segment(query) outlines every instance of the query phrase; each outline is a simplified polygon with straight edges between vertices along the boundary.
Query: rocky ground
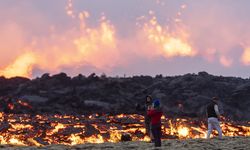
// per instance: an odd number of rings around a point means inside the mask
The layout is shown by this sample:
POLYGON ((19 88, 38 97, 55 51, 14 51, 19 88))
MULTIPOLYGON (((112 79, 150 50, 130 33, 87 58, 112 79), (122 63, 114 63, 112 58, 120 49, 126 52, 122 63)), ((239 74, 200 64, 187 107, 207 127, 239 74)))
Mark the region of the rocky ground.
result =
POLYGON ((177 76, 166 77, 159 75, 154 77, 148 76, 118 77, 108 77, 104 75, 100 76, 93 74, 87 76, 79 75, 75 77, 70 77, 63 73, 53 75, 45 74, 40 77, 33 79, 23 78, 19 77, 8 79, 0 76, 0 112, 13 113, 20 113, 39 114, 43 113, 70 114, 98 113, 135 113, 135 107, 136 103, 143 104, 147 94, 151 95, 155 98, 160 99, 166 115, 170 117, 203 117, 205 112, 205 108, 212 96, 218 96, 220 99, 220 107, 225 116, 229 118, 243 120, 250 120, 250 79, 245 79, 234 77, 227 77, 211 75, 205 72, 200 72, 197 74, 188 74, 177 76), (28 105, 20 103, 19 99, 29 103, 32 107, 28 105))
MULTIPOLYGON (((225 137, 221 140, 216 138, 208 140, 204 139, 200 139, 180 140, 166 140, 162 142, 162 147, 158 149, 180 150, 249 150, 250 148, 250 137, 225 137)), ((44 147, 20 147, 8 145, 1 145, 0 148, 4 150, 6 149, 11 150, 31 150, 36 149, 43 150, 47 149, 52 150, 65 150, 69 149, 76 150, 82 150, 87 149, 85 150, 96 149, 101 149, 99 150, 106 149, 138 149, 144 150, 149 149, 155 149, 152 143, 142 142, 123 142, 119 143, 114 143, 92 144, 87 144, 71 146, 56 145, 52 145, 44 147)))

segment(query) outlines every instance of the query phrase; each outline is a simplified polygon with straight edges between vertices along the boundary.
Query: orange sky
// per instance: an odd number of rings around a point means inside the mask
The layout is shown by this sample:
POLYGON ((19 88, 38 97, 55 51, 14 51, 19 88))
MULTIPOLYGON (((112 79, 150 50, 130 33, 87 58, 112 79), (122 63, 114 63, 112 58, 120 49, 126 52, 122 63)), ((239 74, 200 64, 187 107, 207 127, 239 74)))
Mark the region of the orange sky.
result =
POLYGON ((0 38, 0 49, 1 55, 0 74, 9 77, 18 76, 33 77, 38 76, 46 72, 53 74, 60 72, 65 72, 71 75, 76 75, 80 73, 89 74, 93 72, 100 73, 105 73, 112 76, 119 75, 137 75, 141 74, 148 75, 153 75, 160 74, 171 75, 198 72, 203 70, 214 74, 247 77, 249 76, 250 56, 250 46, 248 41, 250 32, 246 23, 250 22, 247 18, 250 5, 246 6, 249 2, 242 0, 242 4, 231 2, 226 6, 223 0, 221 2, 204 0, 203 2, 187 1, 182 0, 178 2, 173 1, 161 0, 156 1, 150 0, 145 0, 143 4, 139 5, 141 1, 114 2, 114 0, 103 2, 95 0, 92 2, 85 2, 78 0, 66 0, 58 2, 52 2, 48 0, 41 2, 36 2, 29 0, 22 2, 16 0, 12 0, 8 2, 0 2, 1 11, 0 38))

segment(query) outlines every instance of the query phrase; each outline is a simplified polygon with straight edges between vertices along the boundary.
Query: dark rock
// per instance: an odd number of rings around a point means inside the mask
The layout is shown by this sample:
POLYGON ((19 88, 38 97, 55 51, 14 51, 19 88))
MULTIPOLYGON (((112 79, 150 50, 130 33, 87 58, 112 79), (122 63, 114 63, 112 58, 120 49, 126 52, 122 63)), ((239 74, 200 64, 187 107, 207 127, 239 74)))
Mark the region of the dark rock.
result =
POLYGON ((124 142, 128 141, 132 141, 132 138, 130 134, 125 133, 121 135, 121 141, 124 142))
POLYGON ((46 73, 41 76, 41 80, 46 80, 50 79, 50 77, 49 73, 46 73))
POLYGON ((36 140, 39 144, 44 145, 49 145, 49 143, 45 141, 40 137, 37 137, 33 139, 36 140))
POLYGON ((3 122, 2 124, 1 122, 0 129, 0 133, 5 132, 10 128, 10 124, 7 122, 3 122))
POLYGON ((201 76, 205 77, 209 75, 207 72, 203 71, 201 72, 199 72, 198 75, 201 76))
POLYGON ((204 115, 205 109, 211 97, 217 96, 220 100, 220 105, 223 110, 225 116, 229 116, 232 118, 238 118, 250 120, 250 107, 248 107, 250 104, 250 79, 244 79, 232 77, 213 76, 204 71, 197 74, 186 74, 182 76, 164 77, 160 74, 155 77, 146 76, 122 77, 107 77, 105 74, 99 77, 94 73, 86 77, 80 74, 78 76, 71 78, 64 73, 60 73, 52 76, 48 74, 43 74, 40 78, 36 78, 32 80, 25 78, 17 77, 9 79, 0 76, 0 96, 2 96, 0 100, 0 110, 5 112, 20 113, 32 112, 29 109, 10 111, 8 104, 14 104, 15 108, 22 109, 17 102, 18 99, 25 100, 32 105, 34 113, 59 113, 63 114, 99 112, 120 113, 136 113, 135 104, 144 105, 145 99, 145 95, 149 94, 156 98, 160 99, 166 115, 179 117, 188 116, 200 116, 204 115))
POLYGON ((27 102, 36 103, 44 103, 48 101, 48 98, 39 96, 37 95, 24 95, 19 98, 29 101, 27 102))

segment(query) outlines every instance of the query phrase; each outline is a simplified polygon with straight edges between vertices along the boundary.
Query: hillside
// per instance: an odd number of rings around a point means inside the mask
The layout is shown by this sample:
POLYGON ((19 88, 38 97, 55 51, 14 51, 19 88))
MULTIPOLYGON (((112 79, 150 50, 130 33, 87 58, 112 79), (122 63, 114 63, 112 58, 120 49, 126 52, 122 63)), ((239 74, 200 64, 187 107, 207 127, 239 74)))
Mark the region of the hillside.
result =
POLYGON ((225 116, 232 119, 238 120, 250 120, 250 80, 241 78, 217 76, 211 75, 205 72, 200 72, 197 74, 189 74, 178 76, 165 77, 161 75, 157 75, 156 77, 146 76, 122 77, 107 77, 103 75, 99 77, 94 74, 87 76, 79 75, 75 77, 70 77, 63 73, 51 76, 49 74, 45 74, 40 77, 31 80, 26 78, 19 77, 8 79, 0 76, 0 93, 1 99, 0 104, 1 106, 0 111, 8 113, 55 113, 60 114, 105 113, 136 113, 135 104, 143 104, 145 96, 149 94, 156 98, 160 99, 163 105, 165 114, 171 117, 204 117, 204 109, 211 97, 216 96, 220 97, 220 107, 225 116))

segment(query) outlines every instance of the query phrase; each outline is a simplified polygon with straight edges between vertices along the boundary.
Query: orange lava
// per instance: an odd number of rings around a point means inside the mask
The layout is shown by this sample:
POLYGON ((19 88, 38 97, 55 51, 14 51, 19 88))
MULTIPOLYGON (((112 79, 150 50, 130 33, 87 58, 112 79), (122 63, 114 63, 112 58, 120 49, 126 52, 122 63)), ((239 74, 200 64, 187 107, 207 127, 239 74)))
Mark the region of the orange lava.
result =
MULTIPOLYGON (((1 113, 0 117, 1 125, 0 144, 9 144, 31 146, 40 146, 54 144, 74 145, 79 144, 89 143, 120 142, 122 134, 130 134, 133 141, 148 141, 149 137, 145 135, 145 129, 143 123, 143 116, 136 114, 124 115, 126 114, 114 115, 101 115, 95 114, 87 116, 55 115, 39 115, 33 116, 26 114, 7 114, 1 113)), ((183 139, 204 138, 206 135, 206 122, 193 119, 185 119, 181 118, 171 119, 162 116, 162 123, 163 139, 183 139)), ((231 121, 223 119, 221 126, 222 127, 224 136, 250 136, 250 122, 239 125, 231 121)), ((213 132, 215 136, 217 133, 213 132)))

